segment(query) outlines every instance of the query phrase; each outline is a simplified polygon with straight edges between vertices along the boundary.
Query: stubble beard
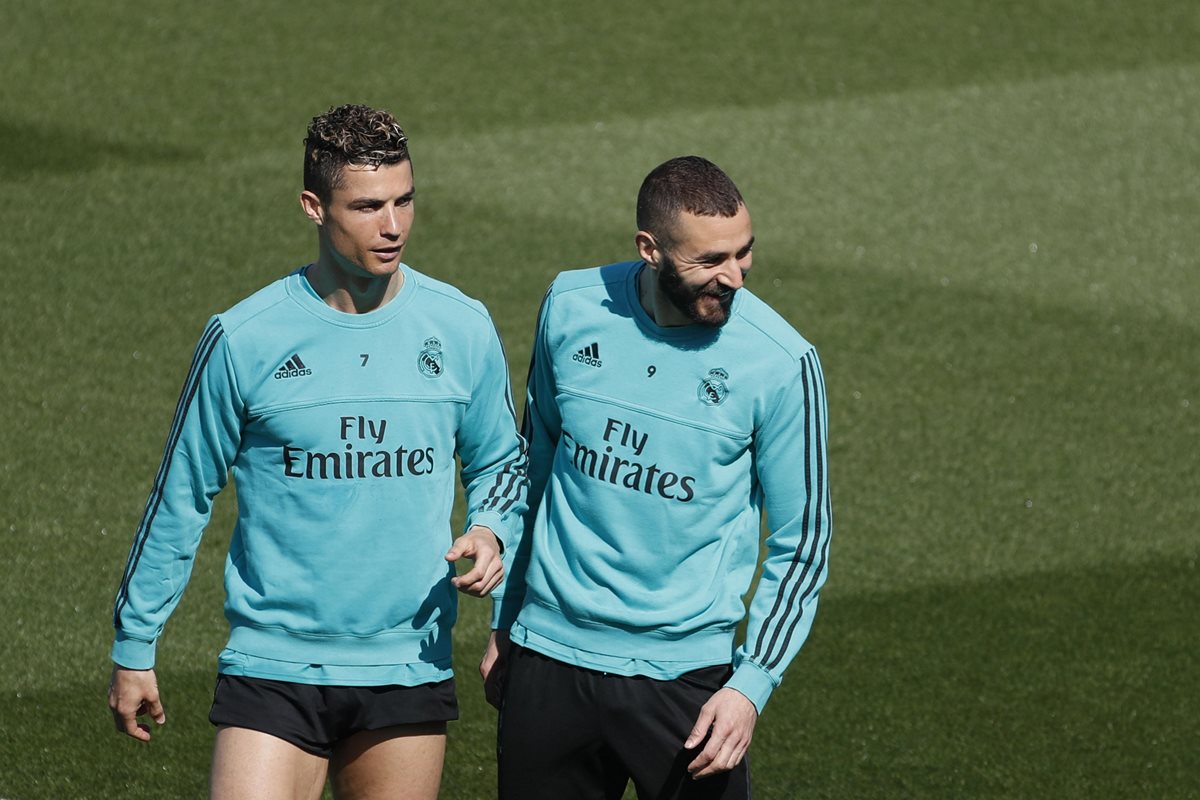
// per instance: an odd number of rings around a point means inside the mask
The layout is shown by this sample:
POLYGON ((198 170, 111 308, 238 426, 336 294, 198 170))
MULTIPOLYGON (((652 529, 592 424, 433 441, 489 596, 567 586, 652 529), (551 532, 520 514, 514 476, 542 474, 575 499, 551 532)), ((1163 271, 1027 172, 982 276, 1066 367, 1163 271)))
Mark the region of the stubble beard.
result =
POLYGON ((685 285, 674 262, 664 250, 661 263, 657 271, 657 283, 660 290, 672 305, 690 320, 695 323, 712 328, 720 328, 728 321, 732 304, 736 290, 723 290, 715 279, 702 287, 690 288, 685 285), (709 297, 717 300, 715 311, 705 307, 709 297))

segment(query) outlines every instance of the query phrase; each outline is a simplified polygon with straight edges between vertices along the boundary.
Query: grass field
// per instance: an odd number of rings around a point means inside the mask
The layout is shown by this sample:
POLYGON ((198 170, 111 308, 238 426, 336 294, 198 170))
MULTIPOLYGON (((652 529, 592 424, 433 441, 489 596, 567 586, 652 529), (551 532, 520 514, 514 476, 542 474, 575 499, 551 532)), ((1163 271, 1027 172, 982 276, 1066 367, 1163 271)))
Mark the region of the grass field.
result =
MULTIPOLYGON (((0 649, 0 799, 203 797, 212 736, 206 717, 224 625, 219 577, 235 499, 223 495, 202 546, 195 577, 158 650, 170 723, 145 747, 113 733, 105 704, 112 601, 194 344, 207 317, 310 258, 316 242, 298 207, 300 145, 309 117, 341 101, 370 102, 396 111, 411 134, 420 200, 407 261, 482 298, 499 321, 520 391, 538 299, 556 271, 632 257, 633 200, 642 175, 668 156, 697 151, 727 168, 748 198, 758 242, 750 286, 818 345, 828 377, 835 526, 830 578, 813 634, 761 719, 751 754, 757 798, 1179 798, 1200 796, 1200 569, 1200 379, 1200 10, 1188 0, 1071 0, 838 2, 492 3, 158 3, 7 0, 0 33, 0 266, 4 279, 0 349, 0 604, 8 625, 0 649)), ((463 719, 452 727, 442 797, 472 799, 494 796, 493 718, 473 673, 486 630, 485 603, 465 601, 456 637, 463 719)))

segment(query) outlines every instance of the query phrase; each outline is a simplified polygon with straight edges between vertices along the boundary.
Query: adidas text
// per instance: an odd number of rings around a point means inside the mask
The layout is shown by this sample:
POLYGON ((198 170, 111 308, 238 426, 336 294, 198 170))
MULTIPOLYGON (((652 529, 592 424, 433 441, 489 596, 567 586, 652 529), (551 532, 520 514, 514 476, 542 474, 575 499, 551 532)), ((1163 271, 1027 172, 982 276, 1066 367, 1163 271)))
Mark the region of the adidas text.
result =
POLYGON ((603 363, 599 356, 599 348, 597 342, 579 350, 573 354, 572 359, 578 362, 594 367, 601 367, 603 363))

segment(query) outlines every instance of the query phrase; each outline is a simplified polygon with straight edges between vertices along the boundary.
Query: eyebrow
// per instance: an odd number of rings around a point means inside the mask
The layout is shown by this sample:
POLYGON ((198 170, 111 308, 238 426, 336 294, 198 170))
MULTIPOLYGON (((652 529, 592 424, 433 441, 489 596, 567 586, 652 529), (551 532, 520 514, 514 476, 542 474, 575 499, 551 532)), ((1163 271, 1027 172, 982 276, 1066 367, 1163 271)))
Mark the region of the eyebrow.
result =
MULTIPOLYGON (((727 255, 724 252, 712 251, 697 256, 695 260, 698 262, 705 262, 717 260, 721 260, 727 255)), ((755 238, 753 235, 749 241, 735 252, 742 253, 749 251, 753 246, 755 242, 755 238)))
MULTIPOLYGON (((386 201, 375 197, 363 196, 348 201, 348 205, 352 207, 363 207, 371 205, 380 205, 388 201, 386 201)), ((415 187, 404 194, 398 197, 397 200, 411 200, 415 195, 415 187)))

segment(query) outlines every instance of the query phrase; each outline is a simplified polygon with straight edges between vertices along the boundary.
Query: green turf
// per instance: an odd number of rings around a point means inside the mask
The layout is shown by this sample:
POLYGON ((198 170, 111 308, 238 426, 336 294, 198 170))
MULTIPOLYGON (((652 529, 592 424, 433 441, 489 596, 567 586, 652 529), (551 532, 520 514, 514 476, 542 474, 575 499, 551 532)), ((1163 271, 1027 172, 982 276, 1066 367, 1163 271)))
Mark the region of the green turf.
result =
MULTIPOLYGON (((0 799, 202 796, 212 734, 205 717, 223 628, 220 575, 234 498, 221 497, 192 582, 159 650, 170 723, 145 747, 111 733, 104 702, 111 603, 194 344, 206 318, 312 256, 313 232, 298 211, 299 145, 307 119, 335 102, 367 101, 395 109, 412 135, 419 200, 409 262, 485 300, 502 330, 519 390, 538 300, 556 270, 632 257, 633 198, 642 175, 667 156, 698 151, 728 168, 749 199, 758 242, 750 285, 818 344, 828 379, 836 524, 830 578, 812 638, 763 716, 752 752, 757 797, 1194 797, 1197 765, 1197 480, 1200 253, 1200 13, 1187 1, 1103 2, 688 3, 580 5, 409 2, 385 8, 306 3, 82 4, 12 1, 0 30, 0 262, 5 290, 0 301, 0 528, 6 544, 0 598, 9 626, 0 648, 0 799)), ((443 797, 489 798, 494 784, 493 723, 473 674, 486 626, 484 604, 464 601, 457 659, 464 718, 452 728, 443 797)))

